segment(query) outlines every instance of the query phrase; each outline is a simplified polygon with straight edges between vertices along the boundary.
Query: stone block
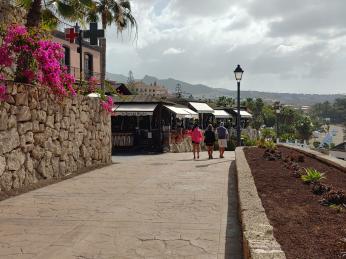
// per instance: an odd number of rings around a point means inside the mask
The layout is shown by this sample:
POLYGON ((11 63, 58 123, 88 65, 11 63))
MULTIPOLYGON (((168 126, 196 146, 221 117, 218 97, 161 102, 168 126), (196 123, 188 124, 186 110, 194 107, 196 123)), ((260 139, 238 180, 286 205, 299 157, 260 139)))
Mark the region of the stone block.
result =
POLYGON ((35 134, 34 135, 34 143, 35 145, 44 146, 44 144, 47 140, 46 134, 44 133, 37 133, 35 134))
POLYGON ((18 111, 16 115, 17 115, 17 121, 22 122, 31 120, 31 112, 28 106, 20 106, 19 108, 18 106, 18 111))
POLYGON ((2 156, 0 156, 0 178, 5 171, 6 165, 6 158, 2 156))
POLYGON ((11 151, 16 148, 20 145, 20 142, 19 135, 16 128, 12 128, 12 129, 5 131, 1 131, 0 134, 0 144, 1 142, 0 149, 0 155, 11 151))
POLYGON ((37 113, 37 120, 41 123, 46 123, 47 118, 47 114, 46 112, 42 110, 38 110, 37 113))
POLYGON ((7 130, 8 126, 8 114, 6 110, 5 109, 1 109, 3 110, 0 110, 0 131, 7 130))
POLYGON ((0 181, 1 189, 3 190, 10 191, 12 188, 12 182, 13 184, 12 177, 12 173, 8 171, 5 171, 1 177, 0 176, 0 181))
POLYGON ((15 149, 17 150, 14 150, 10 153, 6 155, 6 159, 7 165, 8 170, 13 171, 19 170, 23 165, 25 161, 25 154, 19 149, 15 149))
POLYGON ((34 121, 32 122, 33 128, 32 129, 33 133, 41 132, 40 131, 39 122, 38 121, 34 121))
POLYGON ((49 128, 54 128, 55 124, 54 126, 54 117, 52 114, 51 116, 47 116, 46 122, 46 126, 51 127, 49 128))
POLYGON ((24 91, 23 91, 19 93, 15 96, 15 104, 18 106, 28 106, 28 92, 24 91))
POLYGON ((28 131, 32 131, 33 127, 33 123, 31 122, 27 122, 23 123, 19 123, 18 126, 18 132, 21 136, 22 135, 28 132, 28 131))
POLYGON ((17 123, 16 116, 14 115, 10 115, 8 121, 8 129, 9 129, 17 127, 17 123))
POLYGON ((33 172, 34 170, 34 165, 33 160, 30 155, 31 154, 26 154, 26 159, 24 164, 27 171, 29 172, 33 172))
POLYGON ((32 157, 37 160, 41 160, 45 155, 45 150, 41 147, 37 145, 35 145, 31 153, 32 157))

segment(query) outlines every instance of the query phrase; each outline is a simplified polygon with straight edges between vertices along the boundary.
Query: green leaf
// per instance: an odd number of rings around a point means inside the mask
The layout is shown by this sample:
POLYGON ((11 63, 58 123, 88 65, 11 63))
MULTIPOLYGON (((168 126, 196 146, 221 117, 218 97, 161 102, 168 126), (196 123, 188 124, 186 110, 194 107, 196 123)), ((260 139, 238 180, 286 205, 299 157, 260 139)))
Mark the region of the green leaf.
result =
POLYGON ((31 7, 32 1, 33 0, 18 0, 16 1, 18 5, 22 6, 23 8, 28 9, 31 7))
POLYGON ((44 9, 42 12, 41 17, 42 15, 42 24, 41 24, 44 29, 51 30, 56 29, 57 25, 58 27, 59 20, 52 11, 48 9, 44 9))
POLYGON ((56 2, 57 6, 57 9, 60 15, 66 18, 71 18, 75 15, 75 11, 73 7, 73 6, 66 4, 60 1, 58 1, 56 2))

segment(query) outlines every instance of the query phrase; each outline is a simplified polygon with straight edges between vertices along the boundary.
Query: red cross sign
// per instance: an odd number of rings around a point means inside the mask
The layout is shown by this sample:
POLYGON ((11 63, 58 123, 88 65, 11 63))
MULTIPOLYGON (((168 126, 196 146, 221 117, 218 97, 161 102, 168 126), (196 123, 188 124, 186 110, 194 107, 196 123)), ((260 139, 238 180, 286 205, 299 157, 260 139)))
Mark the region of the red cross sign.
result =
POLYGON ((78 37, 78 33, 76 33, 74 28, 69 28, 65 29, 65 38, 67 41, 68 39, 70 43, 74 43, 76 38, 78 37))

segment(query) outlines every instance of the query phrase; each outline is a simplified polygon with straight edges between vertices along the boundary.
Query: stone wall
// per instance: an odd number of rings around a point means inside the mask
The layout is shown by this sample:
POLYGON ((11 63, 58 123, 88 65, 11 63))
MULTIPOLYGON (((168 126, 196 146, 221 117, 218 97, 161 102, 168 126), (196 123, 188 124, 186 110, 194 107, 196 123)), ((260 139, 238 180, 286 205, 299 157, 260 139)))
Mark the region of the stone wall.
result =
POLYGON ((32 184, 43 179, 58 178, 98 164, 107 164, 111 162, 111 118, 100 106, 98 98, 91 98, 83 96, 77 96, 71 99, 67 98, 60 102, 55 101, 53 95, 47 93, 46 88, 28 85, 8 83, 9 97, 7 101, 0 103, 0 186, 1 190, 17 189, 24 186, 32 184))

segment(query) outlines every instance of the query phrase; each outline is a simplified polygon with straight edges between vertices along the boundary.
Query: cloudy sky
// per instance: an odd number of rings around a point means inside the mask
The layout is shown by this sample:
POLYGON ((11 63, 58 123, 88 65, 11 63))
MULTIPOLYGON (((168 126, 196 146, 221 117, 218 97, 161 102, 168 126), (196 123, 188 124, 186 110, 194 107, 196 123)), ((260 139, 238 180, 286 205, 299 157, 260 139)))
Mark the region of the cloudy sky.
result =
POLYGON ((201 83, 214 87, 236 89, 233 71, 239 62, 245 71, 241 89, 276 92, 319 93, 346 93, 346 20, 345 16, 346 0, 186 0, 132 0, 133 14, 137 19, 139 27, 138 40, 134 43, 126 33, 119 37, 112 27, 107 30, 108 43, 107 64, 108 72, 127 75, 129 70, 133 71, 135 78, 141 78, 147 74, 163 79, 168 78, 178 79, 191 83, 201 83))

